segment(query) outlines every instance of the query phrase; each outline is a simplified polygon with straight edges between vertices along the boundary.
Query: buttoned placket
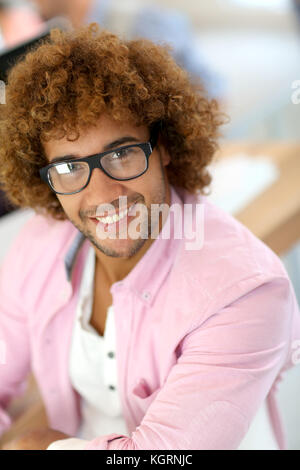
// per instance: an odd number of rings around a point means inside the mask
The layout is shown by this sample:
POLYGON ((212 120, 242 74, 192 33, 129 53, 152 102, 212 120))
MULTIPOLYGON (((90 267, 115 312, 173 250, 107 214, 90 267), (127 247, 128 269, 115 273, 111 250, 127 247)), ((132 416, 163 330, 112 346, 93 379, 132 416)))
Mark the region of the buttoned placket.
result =
POLYGON ((118 385, 117 374, 118 374, 116 361, 115 360, 115 338, 113 338, 113 326, 111 322, 116 320, 111 316, 114 315, 113 306, 110 306, 107 315, 105 330, 104 342, 105 352, 105 381, 109 390, 113 392, 117 390, 118 385))

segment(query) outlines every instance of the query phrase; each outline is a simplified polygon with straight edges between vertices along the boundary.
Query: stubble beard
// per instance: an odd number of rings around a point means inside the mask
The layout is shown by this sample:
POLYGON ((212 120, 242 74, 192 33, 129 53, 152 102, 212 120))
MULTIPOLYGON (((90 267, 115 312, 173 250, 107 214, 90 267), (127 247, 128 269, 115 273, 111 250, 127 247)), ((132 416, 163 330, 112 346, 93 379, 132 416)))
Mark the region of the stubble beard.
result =
MULTIPOLYGON (((160 222, 157 223, 153 226, 151 226, 151 204, 161 204, 165 203, 166 197, 166 182, 164 169, 160 158, 161 171, 161 175, 158 186, 158 190, 153 197, 150 206, 147 206, 146 216, 148 220, 141 222, 141 238, 131 239, 131 241, 126 252, 121 252, 113 249, 113 248, 100 243, 99 239, 95 237, 91 230, 78 225, 75 221, 70 218, 69 219, 76 228, 101 252, 106 256, 118 258, 119 257, 129 258, 135 255, 143 246, 150 237, 153 232, 157 234, 157 226, 160 222), (143 230, 144 226, 148 229, 143 230)), ((143 197, 143 202, 140 203, 145 204, 143 197)))

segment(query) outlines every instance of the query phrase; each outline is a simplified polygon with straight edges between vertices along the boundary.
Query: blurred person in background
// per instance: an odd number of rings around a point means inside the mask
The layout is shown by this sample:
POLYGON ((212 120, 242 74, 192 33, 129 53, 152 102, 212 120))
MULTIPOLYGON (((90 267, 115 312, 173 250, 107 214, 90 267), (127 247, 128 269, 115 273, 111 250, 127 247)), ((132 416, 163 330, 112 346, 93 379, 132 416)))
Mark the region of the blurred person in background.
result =
POLYGON ((205 64, 197 45, 195 33, 188 17, 179 11, 153 4, 147 1, 132 0, 34 0, 43 18, 50 19, 55 16, 63 15, 68 17, 74 27, 95 22, 111 31, 128 39, 133 39, 137 37, 143 37, 158 43, 165 42, 171 45, 173 50, 171 52, 177 63, 188 71, 195 80, 201 80, 209 95, 220 100, 224 98, 226 85, 223 78, 214 72, 209 70, 205 64))
POLYGON ((2 39, 1 38, 2 47, 13 47, 19 43, 23 42, 40 33, 43 28, 44 23, 41 17, 33 3, 25 0, 0 0, 0 27, 2 39))
POLYGON ((55 17, 60 16, 64 16, 68 18, 71 22, 74 28, 80 27, 85 21, 85 19, 88 14, 94 3, 102 5, 102 0, 33 0, 39 11, 44 20, 49 20, 55 17))

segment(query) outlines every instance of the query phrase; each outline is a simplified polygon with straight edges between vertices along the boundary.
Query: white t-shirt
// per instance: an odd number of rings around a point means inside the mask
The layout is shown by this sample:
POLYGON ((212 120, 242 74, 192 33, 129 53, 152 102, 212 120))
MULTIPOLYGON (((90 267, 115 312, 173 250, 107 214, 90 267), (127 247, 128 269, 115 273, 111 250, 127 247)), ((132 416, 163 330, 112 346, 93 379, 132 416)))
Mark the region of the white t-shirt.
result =
POLYGON ((93 291, 95 264, 95 250, 91 247, 89 251, 83 275, 72 338, 69 368, 70 378, 72 385, 81 396, 81 404, 82 422, 77 437, 89 440, 98 436, 118 432, 127 435, 128 431, 122 415, 121 404, 118 390, 115 340, 114 317, 113 305, 108 308, 104 333, 101 337, 90 323, 93 303, 93 291))
MULTIPOLYGON (((129 435, 122 413, 117 380, 117 368, 115 354, 115 327, 113 306, 109 306, 103 338, 89 323, 92 310, 95 263, 95 252, 92 246, 88 254, 83 274, 72 337, 70 360, 69 368, 71 383, 81 396, 81 404, 82 422, 76 437, 58 440, 50 444, 46 450, 62 450, 83 449, 87 441, 99 436, 114 433, 129 435)), ((279 450, 270 422, 266 401, 265 399, 252 422, 245 437, 239 445, 238 450, 279 450)))

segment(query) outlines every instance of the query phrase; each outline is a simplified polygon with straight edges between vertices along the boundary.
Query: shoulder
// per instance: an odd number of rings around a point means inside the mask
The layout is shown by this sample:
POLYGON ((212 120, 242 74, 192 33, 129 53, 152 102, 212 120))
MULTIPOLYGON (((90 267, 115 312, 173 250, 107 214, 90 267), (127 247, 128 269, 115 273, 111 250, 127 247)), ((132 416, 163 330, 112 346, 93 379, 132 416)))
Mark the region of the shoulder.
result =
POLYGON ((284 278, 289 281, 287 273, 279 257, 264 243, 260 240, 245 226, 234 217, 212 203, 207 196, 195 195, 182 191, 180 197, 184 204, 200 204, 202 215, 199 219, 200 223, 195 225, 197 231, 202 231, 201 246, 194 250, 185 249, 187 240, 183 238, 174 266, 173 273, 180 290, 185 289, 196 302, 200 302, 203 308, 209 311, 215 311, 231 303, 261 285, 284 278))
POLYGON ((13 241, 10 252, 14 252, 17 248, 23 251, 29 249, 31 253, 38 252, 47 246, 48 251, 54 251, 65 244, 66 241, 74 234, 76 230, 69 220, 60 221, 34 213, 23 225, 13 241))
POLYGON ((68 220, 64 221, 59 221, 37 214, 33 214, 24 224, 14 239, 1 264, 1 277, 2 288, 4 280, 10 279, 10 284, 16 289, 22 284, 30 278, 33 271, 43 277, 42 273, 49 271, 56 260, 66 251, 69 244, 77 232, 74 226, 68 220), (15 282, 11 282, 12 278, 15 282))

